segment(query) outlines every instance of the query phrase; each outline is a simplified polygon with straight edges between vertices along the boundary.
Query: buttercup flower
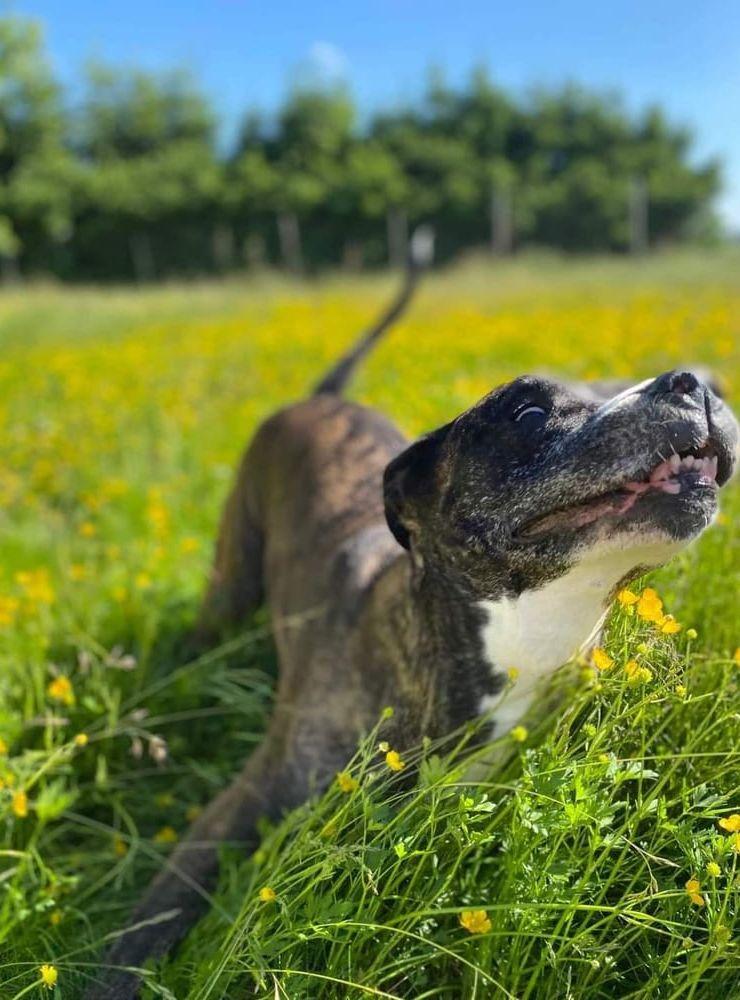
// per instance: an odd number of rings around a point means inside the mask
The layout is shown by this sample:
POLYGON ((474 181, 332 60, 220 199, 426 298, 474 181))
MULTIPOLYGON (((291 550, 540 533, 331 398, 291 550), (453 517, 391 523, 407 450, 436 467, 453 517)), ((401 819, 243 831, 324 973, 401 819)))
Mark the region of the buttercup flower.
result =
POLYGON ((730 815, 731 816, 719 820, 719 826, 724 830, 728 832, 733 833, 740 831, 740 814, 735 813, 730 815))
POLYGON ((348 794, 354 792, 359 786, 359 782, 346 771, 337 772, 336 778, 338 786, 342 792, 348 794))
POLYGON ((691 901, 694 905, 701 907, 705 906, 705 901, 700 892, 700 885, 699 880, 693 877, 685 883, 685 890, 691 901))
POLYGON ((398 752, 394 750, 389 750, 385 756, 386 765, 393 771, 397 772, 403 770, 406 766, 406 765, 401 758, 398 752))
POLYGON ((76 746, 81 748, 87 746, 89 739, 87 733, 81 732, 75 735, 74 739, 74 743, 76 746))
POLYGON ((638 601, 636 607, 638 615, 646 621, 657 622, 663 617, 663 605, 662 601, 655 590, 651 588, 646 588, 643 592, 638 601))
POLYGON ((614 665, 614 661, 604 649, 600 648, 595 648, 592 653, 592 661, 594 666, 600 671, 605 671, 609 669, 614 665))
POLYGON ((162 828, 155 834, 153 839, 155 843, 164 844, 168 844, 175 843, 178 839, 177 832, 170 826, 166 826, 162 828))
POLYGON ((12 810, 16 817, 21 818, 27 817, 28 813, 28 799, 26 793, 23 791, 19 791, 14 794, 12 801, 12 810))
POLYGON ((627 662, 624 668, 628 678, 629 683, 635 685, 649 682, 654 675, 650 669, 639 664, 634 659, 627 662))
POLYGON ((634 605, 640 600, 639 596, 629 589, 624 587, 617 595, 617 599, 623 607, 629 607, 634 605))
POLYGON ((42 983, 44 987, 51 990, 56 986, 58 975, 58 971, 55 966, 49 964, 45 964, 40 967, 39 971, 42 983))
POLYGON ((261 902, 266 903, 271 903, 277 900, 277 896, 274 890, 270 886, 265 886, 260 889, 258 894, 261 902))
POLYGON ((50 682, 47 687, 47 694, 52 700, 60 702, 64 704, 68 707, 74 705, 75 699, 73 687, 69 678, 64 675, 59 675, 50 682))
POLYGON ((714 861, 710 861, 706 866, 706 870, 709 875, 713 878, 718 878, 721 874, 721 869, 719 865, 714 861))
POLYGON ((479 934, 486 933, 491 930, 492 924, 485 910, 467 910, 460 914, 459 921, 462 927, 471 934, 479 934))
POLYGON ((523 725, 518 725, 513 728, 510 733, 512 739, 516 742, 522 743, 525 742, 528 736, 528 730, 523 725))
POLYGON ((669 635, 678 633, 682 627, 671 614, 666 614, 656 623, 663 634, 669 635))

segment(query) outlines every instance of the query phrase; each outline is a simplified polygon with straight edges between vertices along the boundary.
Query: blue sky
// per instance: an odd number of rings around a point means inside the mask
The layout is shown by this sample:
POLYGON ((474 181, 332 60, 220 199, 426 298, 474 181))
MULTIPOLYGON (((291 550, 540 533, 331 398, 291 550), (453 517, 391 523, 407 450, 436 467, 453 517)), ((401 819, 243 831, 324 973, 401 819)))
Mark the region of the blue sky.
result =
POLYGON ((718 206, 729 226, 740 232, 740 4, 735 0, 672 0, 613 3, 579 0, 500 3, 493 0, 311 0, 179 0, 28 0, 8 8, 38 18, 45 24, 48 49, 60 78, 72 84, 86 59, 97 57, 154 68, 185 64, 198 74, 226 121, 233 121, 248 106, 274 107, 293 79, 308 68, 346 77, 362 109, 402 102, 419 91, 429 66, 444 68, 451 83, 464 79, 472 66, 485 63, 496 82, 520 92, 533 85, 578 81, 603 90, 619 89, 628 107, 636 110, 654 101, 664 106, 674 120, 690 125, 696 137, 696 158, 719 155, 725 163, 725 191, 718 206))

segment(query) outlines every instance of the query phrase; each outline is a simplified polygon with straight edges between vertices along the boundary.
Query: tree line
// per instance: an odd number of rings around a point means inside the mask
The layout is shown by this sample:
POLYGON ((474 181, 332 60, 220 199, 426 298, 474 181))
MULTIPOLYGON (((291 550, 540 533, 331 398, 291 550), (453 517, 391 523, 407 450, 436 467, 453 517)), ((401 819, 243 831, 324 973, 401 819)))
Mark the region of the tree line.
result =
POLYGON ((434 222, 441 260, 482 244, 499 255, 530 243, 575 251, 623 251, 715 233, 711 203, 720 183, 717 163, 692 163, 690 133, 670 123, 658 107, 633 116, 614 98, 571 86, 516 98, 495 85, 484 71, 475 71, 465 86, 454 88, 432 77, 422 98, 406 107, 381 110, 362 122, 348 88, 307 84, 293 89, 275 114, 246 113, 234 142, 224 150, 215 109, 196 81, 184 71, 153 73, 95 63, 87 68, 73 103, 52 74, 38 24, 16 16, 0 17, 0 265, 4 278, 45 273, 72 280, 139 280, 213 273, 276 264, 300 273, 337 265, 356 267, 399 263, 405 255, 409 228, 421 220, 434 222))

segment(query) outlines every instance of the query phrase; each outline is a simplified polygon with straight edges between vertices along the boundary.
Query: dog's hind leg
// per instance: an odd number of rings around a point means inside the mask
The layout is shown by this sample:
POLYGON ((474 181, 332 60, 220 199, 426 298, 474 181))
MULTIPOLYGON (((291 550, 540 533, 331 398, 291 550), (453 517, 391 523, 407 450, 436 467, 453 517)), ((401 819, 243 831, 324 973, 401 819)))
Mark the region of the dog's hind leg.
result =
POLYGON ((254 494, 254 481, 251 468, 253 461, 253 447, 243 457, 234 485, 228 498, 221 519, 214 561, 208 587, 202 604, 196 631, 197 637, 205 642, 216 637, 226 628, 241 622, 263 602, 263 534, 260 526, 254 494))
POLYGON ((147 959, 161 957, 177 945, 191 927, 207 910, 218 875, 218 848, 222 844, 229 841, 250 851, 257 845, 256 822, 262 816, 277 819, 285 809, 297 804, 305 798, 308 789, 296 787, 294 776, 283 774, 283 769, 274 758, 272 742, 268 740, 255 751, 236 780, 217 796, 193 825, 187 835, 168 860, 166 868, 156 877, 128 921, 129 929, 122 932, 106 956, 101 974, 87 990, 84 1000, 131 1000, 139 994, 140 980, 134 969, 142 966, 147 959))

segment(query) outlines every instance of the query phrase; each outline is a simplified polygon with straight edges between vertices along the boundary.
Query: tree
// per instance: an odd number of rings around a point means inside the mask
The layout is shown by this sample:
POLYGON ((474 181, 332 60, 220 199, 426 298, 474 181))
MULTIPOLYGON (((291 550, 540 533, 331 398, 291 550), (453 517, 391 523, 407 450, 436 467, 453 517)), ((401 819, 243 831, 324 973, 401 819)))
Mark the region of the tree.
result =
POLYGON ((36 22, 10 17, 0 18, 0 197, 4 214, 0 247, 6 273, 14 271, 16 260, 31 267, 50 259, 50 246, 70 237, 73 217, 73 198, 76 176, 75 166, 63 143, 66 123, 62 108, 61 93, 44 58, 42 33, 36 22))

